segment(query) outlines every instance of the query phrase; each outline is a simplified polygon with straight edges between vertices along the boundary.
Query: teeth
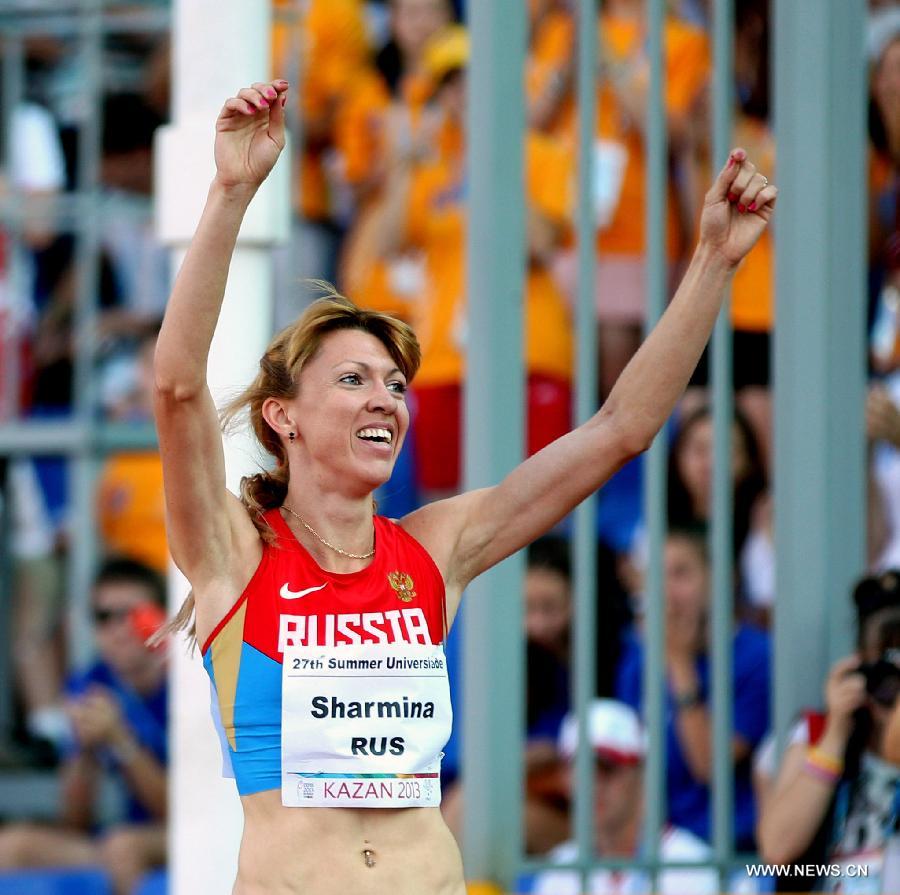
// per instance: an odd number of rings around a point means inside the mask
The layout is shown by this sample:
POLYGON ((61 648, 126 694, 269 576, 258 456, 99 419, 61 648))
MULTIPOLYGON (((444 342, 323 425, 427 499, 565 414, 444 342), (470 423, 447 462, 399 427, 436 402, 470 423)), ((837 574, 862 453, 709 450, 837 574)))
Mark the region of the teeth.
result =
POLYGON ((378 438, 382 439, 389 444, 392 442, 392 435, 389 429, 381 428, 376 428, 366 428, 357 432, 357 437, 367 439, 371 439, 378 438))

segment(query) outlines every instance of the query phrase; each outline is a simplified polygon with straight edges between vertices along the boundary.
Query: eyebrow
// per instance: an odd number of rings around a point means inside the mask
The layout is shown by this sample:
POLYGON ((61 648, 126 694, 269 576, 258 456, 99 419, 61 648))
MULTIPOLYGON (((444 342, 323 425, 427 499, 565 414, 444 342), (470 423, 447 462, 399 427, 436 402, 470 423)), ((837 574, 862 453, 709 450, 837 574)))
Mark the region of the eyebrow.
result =
MULTIPOLYGON (((372 366, 365 362, 350 359, 346 359, 334 365, 332 369, 335 369, 346 364, 351 364, 362 368, 368 372, 372 371, 372 366)), ((389 376, 398 373, 404 375, 402 370, 396 366, 384 374, 389 376)))

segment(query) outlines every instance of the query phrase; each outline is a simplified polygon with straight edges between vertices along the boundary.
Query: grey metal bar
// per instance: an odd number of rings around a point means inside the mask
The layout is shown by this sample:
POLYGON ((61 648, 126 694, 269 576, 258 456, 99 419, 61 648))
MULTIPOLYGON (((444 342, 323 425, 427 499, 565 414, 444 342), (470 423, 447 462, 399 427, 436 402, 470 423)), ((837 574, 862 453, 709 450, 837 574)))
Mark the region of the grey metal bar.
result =
MULTIPOLYGON (((24 221, 4 218, 4 227, 8 237, 7 250, 7 286, 8 292, 6 313, 12 318, 6 332, 0 333, 0 341, 4 342, 2 379, 4 385, 3 392, 0 396, 0 421, 18 415, 20 386, 19 354, 15 331, 22 326, 14 323, 18 307, 19 312, 25 298, 22 294, 24 286, 22 236, 24 221)), ((22 102, 24 87, 24 62, 23 41, 19 35, 4 35, 2 67, 3 74, 1 119, 3 131, 4 168, 8 187, 12 193, 14 189, 13 115, 22 102)), ((10 201, 14 204, 18 197, 12 194, 10 201)))
MULTIPOLYGON (((53 222, 59 232, 66 232, 66 228, 75 229, 80 225, 85 207, 92 199, 91 194, 76 190, 36 199, 27 195, 0 199, 0 217, 11 226, 20 227, 27 221, 53 222)), ((152 216, 152 206, 150 201, 141 199, 117 197, 116 216, 145 220, 152 216)))
MULTIPOLYGON (((68 14, 54 6, 53 0, 49 0, 46 13, 30 11, 21 8, 0 10, 0 29, 6 32, 14 32, 23 37, 36 36, 68 37, 78 33, 84 23, 82 17, 90 0, 85 0, 85 4, 80 4, 68 14)), ((101 15, 101 25, 106 34, 150 33, 168 31, 172 25, 169 9, 162 7, 158 9, 131 10, 123 9, 116 11, 108 10, 101 15)))
MULTIPOLYGON (((733 825, 734 779, 731 742, 733 727, 733 548, 733 501, 732 434, 734 407, 732 376, 732 341, 729 292, 716 324, 711 347, 711 373, 714 431, 712 513, 710 535, 711 573, 711 671, 713 747, 712 804, 712 838, 716 858, 721 868, 733 852, 733 825)), ((733 0, 715 0, 713 12, 714 64, 713 91, 713 171, 723 164, 729 153, 732 132, 734 19, 733 0)), ((726 880, 720 877, 720 889, 725 892, 726 880)))
POLYGON ((850 602, 851 586, 866 566, 866 454, 864 410, 867 366, 865 349, 868 228, 867 183, 867 101, 868 79, 864 49, 867 10, 863 0, 833 1, 834 10, 831 34, 829 110, 827 139, 834 153, 829 160, 834 177, 841 179, 852 194, 845 200, 835 201, 833 192, 823 188, 832 214, 829 239, 834 247, 830 279, 833 297, 826 355, 828 359, 830 410, 826 439, 834 469, 844 473, 828 478, 830 546, 843 545, 844 555, 828 553, 833 563, 828 608, 828 642, 832 658, 848 654, 855 647, 850 602), (854 533, 847 541, 846 528, 854 533), (857 301, 848 301, 848 296, 857 296, 857 301))
POLYGON ((863 34, 865 11, 864 0, 775 0, 775 117, 780 193, 776 229, 775 434, 775 538, 778 545, 775 612, 775 719, 781 745, 795 711, 802 705, 819 704, 829 661, 851 650, 852 632, 849 591, 865 560, 865 456, 863 415, 865 380, 865 67, 863 34), (803 662, 797 662, 798 645, 802 645, 803 662))
POLYGON ((71 18, 79 13, 82 7, 81 0, 17 0, 11 0, 6 5, 3 13, 8 14, 28 15, 32 14, 36 15, 45 12, 55 12, 62 15, 68 14, 71 18))
POLYGON ((0 456, 18 456, 33 455, 56 456, 61 453, 102 455, 120 451, 147 450, 155 449, 158 443, 153 423, 138 424, 109 422, 85 425, 77 421, 29 421, 0 426, 0 456))
MULTIPOLYGON (((467 490, 495 483, 521 459, 524 433, 522 324, 525 260, 525 205, 523 199, 523 136, 525 123, 523 76, 526 42, 526 6, 518 0, 482 0, 470 5, 471 52, 467 136, 468 195, 467 282, 469 332, 465 408, 465 481, 467 490)), ((522 558, 520 554, 475 580, 468 590, 464 615, 464 851, 469 878, 512 884, 522 853, 523 730, 524 726, 522 615, 522 558)))
MULTIPOLYGON (((594 0, 580 0, 578 7, 578 61, 577 84, 578 112, 578 198, 577 217, 578 285, 576 316, 577 363, 574 419, 579 426, 594 414, 597 400, 597 353, 595 300, 596 278, 596 228, 593 202, 594 152, 597 76, 597 14, 594 0)), ((573 705, 578 717, 578 745, 575 761, 574 831, 580 858, 590 858, 594 852, 594 757, 586 725, 588 708, 596 694, 597 564, 596 528, 596 498, 592 495, 576 509, 574 530, 573 705)), ((582 879, 582 891, 589 891, 586 867, 582 879)))
POLYGON ((660 859, 654 861, 644 856, 632 858, 588 858, 559 861, 548 858, 528 858, 524 860, 521 867, 522 873, 532 874, 547 870, 558 870, 562 869, 577 870, 594 869, 644 871, 674 869, 701 869, 718 868, 726 873, 745 869, 746 864, 759 864, 759 856, 752 853, 743 854, 738 853, 722 865, 718 865, 715 860, 675 861, 660 859))
MULTIPOLYGON (((651 862, 657 861, 661 834, 666 817, 665 746, 665 671, 663 665, 665 630, 662 559, 666 522, 666 437, 664 432, 655 439, 645 459, 644 507, 648 540, 648 554, 645 593, 645 617, 643 663, 644 717, 650 733, 645 779, 645 796, 644 856, 651 862)), ((646 326, 648 333, 662 315, 666 299, 667 281, 666 229, 667 167, 667 141, 664 96, 664 32, 666 8, 664 0, 648 0, 648 48, 651 66, 646 115, 647 194, 646 225, 647 303, 646 326)), ((653 886, 655 891, 657 880, 654 871, 653 886)))
MULTIPOLYGON (((85 0, 81 18, 80 59, 84 77, 81 85, 86 111, 79 134, 78 155, 78 187, 86 195, 83 218, 76 239, 75 260, 76 268, 74 389, 73 406, 75 418, 86 428, 95 423, 96 405, 96 379, 94 372, 96 353, 99 274, 99 165, 101 145, 103 31, 102 0, 85 0)), ((70 464, 71 500, 72 511, 79 522, 73 541, 68 570, 69 654, 76 665, 84 664, 90 657, 90 630, 87 611, 97 549, 94 496, 95 465, 91 458, 81 455, 70 464)))
MULTIPOLYGON (((15 582, 11 546, 11 538, 13 526, 12 491, 8 458, 0 457, 0 643, 12 645, 14 641, 12 622, 12 605, 15 582)), ((0 651, 0 747, 8 742, 13 720, 13 696, 15 679, 12 660, 13 648, 5 648, 0 651)))
MULTIPOLYGON (((290 11, 294 23, 291 28, 289 45, 290 49, 290 57, 287 71, 284 76, 294 87, 294 98, 302 97, 305 68, 302 63, 305 50, 302 39, 303 7, 304 0, 296 0, 290 11)), ((291 145, 298 148, 294 151, 301 154, 304 140, 304 124, 303 117, 299 112, 299 104, 296 100, 288 105, 286 120, 291 145)), ((294 284, 313 273, 318 277, 318 273, 303 269, 301 252, 289 251, 289 279, 285 285, 289 288, 294 288, 294 284)), ((298 165, 291 165, 291 197, 294 202, 302 201, 303 179, 298 165)))
MULTIPOLYGON (((21 380, 19 340, 22 336, 30 297, 27 293, 26 260, 23 239, 24 219, 4 220, 4 229, 8 238, 6 249, 7 325, 0 334, 0 342, 3 346, 3 392, 0 396, 0 420, 13 419, 19 415, 21 380)), ((2 36, 3 60, 2 108, 0 112, 3 131, 4 166, 11 202, 22 201, 15 180, 15 154, 13 150, 13 115, 21 106, 24 96, 24 42, 20 35, 13 33, 2 36)), ((9 459, 0 458, 0 643, 12 644, 14 636, 14 615, 13 602, 16 583, 16 571, 12 548, 14 509, 9 459)), ((15 670, 12 657, 14 649, 6 649, 0 665, 0 743, 7 741, 13 725, 15 670)))

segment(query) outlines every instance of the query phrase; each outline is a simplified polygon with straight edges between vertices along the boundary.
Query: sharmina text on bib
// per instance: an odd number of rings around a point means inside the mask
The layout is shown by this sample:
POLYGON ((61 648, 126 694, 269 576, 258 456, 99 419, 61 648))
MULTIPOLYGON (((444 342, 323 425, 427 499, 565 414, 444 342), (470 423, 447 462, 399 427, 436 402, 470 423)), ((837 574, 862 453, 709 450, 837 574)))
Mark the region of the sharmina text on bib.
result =
POLYGON ((442 750, 451 732, 452 716, 445 654, 441 645, 381 644, 345 644, 334 647, 289 647, 284 652, 282 686, 282 803, 289 807, 437 807, 440 803, 440 766, 442 750))

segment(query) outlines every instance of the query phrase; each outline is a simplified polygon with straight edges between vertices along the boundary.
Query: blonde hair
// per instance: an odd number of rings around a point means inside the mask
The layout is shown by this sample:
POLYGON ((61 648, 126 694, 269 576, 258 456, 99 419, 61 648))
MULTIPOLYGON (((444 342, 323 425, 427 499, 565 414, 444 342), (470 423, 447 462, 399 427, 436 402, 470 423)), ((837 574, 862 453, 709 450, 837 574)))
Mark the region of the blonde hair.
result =
MULTIPOLYGON (((316 356, 325 337, 334 331, 352 329, 369 333, 381 342, 408 382, 412 381, 420 365, 421 353, 415 334, 409 325, 389 315, 360 308, 327 283, 313 280, 313 285, 326 294, 311 303, 296 321, 275 335, 259 362, 259 371, 251 384, 223 408, 220 415, 223 431, 227 431, 244 410, 248 411, 249 422, 260 444, 275 459, 275 468, 241 478, 240 498, 264 542, 272 544, 276 535, 263 517, 266 512, 281 505, 287 493, 289 473, 286 451, 280 436, 269 426, 262 413, 263 403, 270 398, 290 400, 297 395, 300 374, 307 363, 316 356)), ((196 628, 193 621, 194 599, 191 592, 173 619, 153 637, 156 643, 167 634, 187 629, 194 643, 196 628)))

